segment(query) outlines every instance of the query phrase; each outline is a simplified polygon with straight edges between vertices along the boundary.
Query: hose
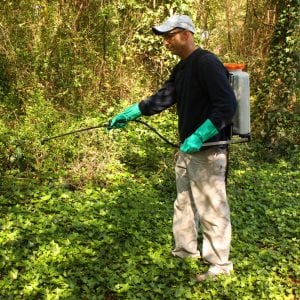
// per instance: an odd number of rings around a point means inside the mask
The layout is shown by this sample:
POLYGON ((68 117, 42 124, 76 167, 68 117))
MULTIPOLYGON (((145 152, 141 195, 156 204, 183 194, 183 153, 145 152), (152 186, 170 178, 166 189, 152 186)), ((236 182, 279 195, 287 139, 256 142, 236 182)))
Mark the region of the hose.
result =
POLYGON ((178 148, 179 146, 179 144, 174 144, 174 143, 170 141, 159 133, 156 129, 147 123, 143 121, 137 119, 133 121, 139 123, 140 123, 146 126, 147 127, 157 135, 164 141, 169 145, 175 148, 178 148))

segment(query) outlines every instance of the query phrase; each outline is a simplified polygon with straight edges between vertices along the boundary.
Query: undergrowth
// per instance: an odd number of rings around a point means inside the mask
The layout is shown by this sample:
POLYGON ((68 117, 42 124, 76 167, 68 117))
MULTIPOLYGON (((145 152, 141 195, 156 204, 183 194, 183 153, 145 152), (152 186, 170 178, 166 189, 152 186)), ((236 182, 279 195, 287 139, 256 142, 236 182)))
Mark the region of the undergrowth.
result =
MULTIPOLYGON (((199 284, 194 281, 195 273, 207 271, 207 266, 200 261, 174 259, 170 254, 173 246, 173 240, 171 231, 173 203, 175 196, 174 160, 175 150, 167 146, 140 124, 130 123, 126 129, 107 132, 103 129, 51 141, 44 145, 40 145, 41 135, 32 133, 28 142, 23 141, 25 150, 19 145, 19 157, 15 148, 11 150, 10 168, 2 169, 0 187, 0 246, 0 299, 200 299, 296 299, 300 298, 299 283, 299 174, 299 153, 296 148, 284 156, 274 155, 255 142, 231 146, 228 192, 233 226, 233 235, 231 256, 235 270, 232 276, 199 284), (26 150, 31 143, 36 152, 26 150), (22 161, 25 167, 21 168, 22 161)), ((166 120, 166 115, 145 119, 166 135, 176 137, 170 128, 175 128, 176 120, 166 120)), ((73 121, 74 128, 107 121, 91 118, 84 121, 73 121)))

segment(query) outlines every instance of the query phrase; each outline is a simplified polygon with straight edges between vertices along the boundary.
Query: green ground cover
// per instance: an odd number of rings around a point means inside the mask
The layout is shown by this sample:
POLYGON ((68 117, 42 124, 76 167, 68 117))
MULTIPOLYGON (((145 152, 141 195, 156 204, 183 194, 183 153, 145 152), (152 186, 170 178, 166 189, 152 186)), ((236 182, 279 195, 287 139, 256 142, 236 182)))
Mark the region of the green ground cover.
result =
MULTIPOLYGON (((228 190, 233 225, 232 258, 235 268, 234 274, 230 277, 198 284, 194 279, 195 273, 204 271, 208 268, 200 261, 174 259, 170 254, 173 244, 171 228, 173 203, 175 196, 173 165, 174 150, 167 147, 140 127, 126 131, 110 133, 114 148, 98 179, 83 183, 73 173, 73 181, 67 183, 65 176, 67 163, 55 171, 24 173, 9 171, 2 175, 0 186, 0 299, 156 299, 299 299, 299 256, 299 151, 291 151, 284 157, 271 157, 266 150, 254 143, 232 146, 228 190)), ((82 139, 90 139, 89 135, 65 144, 52 144, 43 146, 46 152, 60 147, 62 152, 67 152, 70 143, 82 143, 82 139)), ((109 152, 107 147, 104 155, 103 144, 95 144, 105 158, 109 152)), ((100 132, 91 134, 94 139, 96 134, 103 141, 105 135, 100 132)))

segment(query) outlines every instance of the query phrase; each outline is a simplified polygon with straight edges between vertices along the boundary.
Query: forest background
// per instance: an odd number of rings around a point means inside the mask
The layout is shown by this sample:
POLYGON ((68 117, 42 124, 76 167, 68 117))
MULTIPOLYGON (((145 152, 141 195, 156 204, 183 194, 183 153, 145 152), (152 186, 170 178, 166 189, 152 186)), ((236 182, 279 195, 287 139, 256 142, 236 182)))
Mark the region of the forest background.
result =
MULTIPOLYGON (((0 8, 0 180, 1 230, 0 295, 7 299, 254 299, 296 299, 299 295, 299 218, 295 212, 299 207, 299 91, 299 0, 210 0, 164 0, 142 1, 132 0, 116 1, 92 0, 70 1, 2 0, 0 8), (129 104, 139 101, 154 92, 166 78, 177 60, 162 46, 162 40, 151 33, 151 27, 174 13, 189 14, 197 25, 196 40, 199 45, 217 54, 223 62, 241 62, 246 64, 251 84, 251 126, 252 140, 250 144, 232 146, 230 175, 228 187, 236 232, 234 236, 233 253, 236 258, 237 276, 218 283, 209 283, 200 287, 191 279, 191 275, 203 267, 191 262, 175 262, 165 254, 172 248, 171 223, 172 201, 174 197, 173 150, 166 146, 142 125, 130 124, 126 130, 107 133, 102 129, 54 140, 41 145, 43 138, 76 129, 105 123, 129 104)), ((172 109, 146 121, 172 140, 176 140, 176 113, 172 109)))

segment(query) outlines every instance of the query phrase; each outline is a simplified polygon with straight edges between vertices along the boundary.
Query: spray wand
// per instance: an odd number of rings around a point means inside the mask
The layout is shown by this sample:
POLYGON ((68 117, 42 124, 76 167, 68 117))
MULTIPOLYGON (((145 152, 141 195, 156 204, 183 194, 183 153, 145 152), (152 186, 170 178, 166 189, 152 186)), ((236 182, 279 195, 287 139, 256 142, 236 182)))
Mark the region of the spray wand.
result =
POLYGON ((108 124, 102 124, 104 125, 100 125, 84 128, 73 131, 68 132, 63 134, 58 135, 46 138, 45 138, 42 140, 41 141, 42 146, 44 143, 54 139, 77 133, 90 130, 108 126, 108 124))
MULTIPOLYGON (((41 142, 42 145, 51 140, 55 139, 69 135, 75 134, 77 133, 86 131, 99 128, 109 128, 110 124, 110 122, 107 124, 103 124, 85 128, 80 129, 73 131, 72 131, 58 135, 46 138, 44 138, 41 142)), ((179 147, 179 145, 171 142, 163 136, 154 128, 150 125, 140 120, 133 120, 134 122, 143 124, 144 125, 154 132, 156 134, 164 141, 169 145, 173 147, 179 147)))

